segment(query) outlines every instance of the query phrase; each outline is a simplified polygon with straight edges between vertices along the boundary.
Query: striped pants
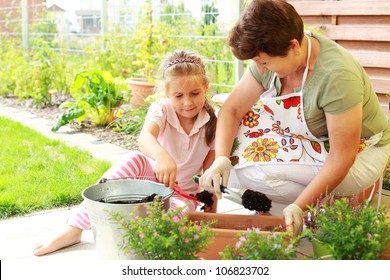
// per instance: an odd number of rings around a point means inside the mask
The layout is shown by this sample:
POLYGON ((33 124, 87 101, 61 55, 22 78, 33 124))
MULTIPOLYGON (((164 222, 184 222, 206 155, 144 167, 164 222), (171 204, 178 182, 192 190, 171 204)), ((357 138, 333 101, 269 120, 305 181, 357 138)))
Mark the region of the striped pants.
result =
MULTIPOLYGON (((112 179, 117 179, 135 176, 146 177, 155 177, 154 166, 154 161, 137 151, 132 151, 120 161, 107 170, 101 178, 112 179)), ((68 220, 68 225, 81 229, 90 229, 90 223, 87 211, 86 203, 83 202, 73 210, 68 220)), ((175 193, 170 199, 170 209, 175 209, 179 207, 184 207, 180 215, 184 215, 187 213, 196 211, 198 204, 197 202, 187 199, 175 193)))

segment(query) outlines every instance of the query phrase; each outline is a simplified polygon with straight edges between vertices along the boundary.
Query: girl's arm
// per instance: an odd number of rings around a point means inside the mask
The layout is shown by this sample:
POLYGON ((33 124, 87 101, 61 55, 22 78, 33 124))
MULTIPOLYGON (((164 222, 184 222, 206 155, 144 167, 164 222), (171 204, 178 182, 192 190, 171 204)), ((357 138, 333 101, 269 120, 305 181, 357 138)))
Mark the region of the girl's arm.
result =
POLYGON ((215 150, 210 150, 205 159, 203 163, 203 171, 207 170, 212 164, 215 159, 215 150))
POLYGON ((141 152, 155 161, 155 169, 156 177, 158 181, 173 189, 176 183, 177 168, 176 164, 174 160, 166 150, 157 140, 160 130, 159 126, 153 122, 145 122, 140 134, 138 141, 139 148, 141 152))

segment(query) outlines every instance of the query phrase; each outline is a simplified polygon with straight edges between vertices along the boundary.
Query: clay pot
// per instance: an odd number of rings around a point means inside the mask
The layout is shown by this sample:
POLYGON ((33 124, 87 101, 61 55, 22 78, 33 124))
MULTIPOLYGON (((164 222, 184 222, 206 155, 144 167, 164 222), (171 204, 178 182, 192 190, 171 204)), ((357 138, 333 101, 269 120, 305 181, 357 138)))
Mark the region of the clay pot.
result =
POLYGON ((131 107, 134 108, 139 108, 143 106, 144 106, 144 102, 145 98, 154 93, 155 86, 154 83, 152 83, 144 79, 136 78, 127 78, 126 81, 131 91, 132 96, 130 102, 131 107))
POLYGON ((219 252, 222 252, 227 245, 234 246, 238 242, 240 234, 249 228, 256 227, 261 229, 261 234, 268 235, 275 227, 282 226, 281 230, 285 230, 284 223, 284 218, 281 216, 257 216, 233 214, 207 213, 201 212, 193 212, 188 214, 189 219, 195 221, 208 221, 215 220, 218 222, 213 227, 214 234, 216 234, 211 243, 205 251, 198 254, 199 259, 212 260, 220 260, 221 258, 219 252))

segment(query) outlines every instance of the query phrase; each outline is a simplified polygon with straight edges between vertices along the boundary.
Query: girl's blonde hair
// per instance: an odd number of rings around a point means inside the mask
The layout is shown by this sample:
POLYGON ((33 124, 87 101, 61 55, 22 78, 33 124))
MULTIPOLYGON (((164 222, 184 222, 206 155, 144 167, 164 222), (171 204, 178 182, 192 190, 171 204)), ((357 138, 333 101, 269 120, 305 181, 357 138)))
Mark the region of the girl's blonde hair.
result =
MULTIPOLYGON (((164 91, 167 86, 167 84, 171 78, 176 77, 194 75, 201 75, 204 85, 208 87, 209 80, 206 74, 206 68, 204 63, 201 57, 196 53, 192 51, 178 50, 167 56, 165 60, 161 64, 159 70, 160 75, 163 79, 163 83, 164 91)), ((209 146, 211 144, 215 137, 216 124, 217 120, 215 113, 215 110, 208 98, 206 97, 205 103, 204 107, 210 116, 210 119, 206 125, 206 142, 209 146)))

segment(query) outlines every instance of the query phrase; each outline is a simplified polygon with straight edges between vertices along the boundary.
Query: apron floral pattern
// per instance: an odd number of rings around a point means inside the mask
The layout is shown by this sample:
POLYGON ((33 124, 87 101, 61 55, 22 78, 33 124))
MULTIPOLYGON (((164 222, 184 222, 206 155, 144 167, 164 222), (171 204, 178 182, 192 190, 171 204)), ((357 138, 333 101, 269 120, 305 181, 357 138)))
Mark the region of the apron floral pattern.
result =
MULTIPOLYGON (((306 123, 303 108, 302 90, 307 77, 308 67, 304 71, 301 89, 299 92, 289 94, 281 96, 277 96, 277 91, 275 85, 276 74, 275 73, 269 89, 262 94, 259 101, 254 105, 250 111, 245 114, 240 124, 237 136, 234 141, 230 159, 234 168, 241 168, 255 164, 291 164, 322 165, 325 161, 329 153, 329 143, 327 137, 316 138, 310 131, 306 123)), ((366 142, 369 138, 361 139, 359 151, 363 150, 366 146, 366 142)), ((309 40, 308 54, 308 62, 310 55, 310 40, 309 40)))

